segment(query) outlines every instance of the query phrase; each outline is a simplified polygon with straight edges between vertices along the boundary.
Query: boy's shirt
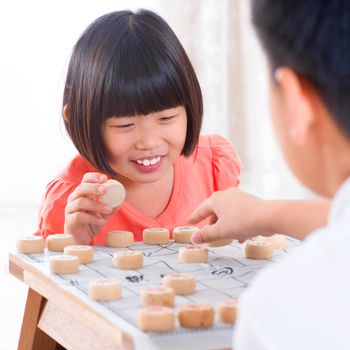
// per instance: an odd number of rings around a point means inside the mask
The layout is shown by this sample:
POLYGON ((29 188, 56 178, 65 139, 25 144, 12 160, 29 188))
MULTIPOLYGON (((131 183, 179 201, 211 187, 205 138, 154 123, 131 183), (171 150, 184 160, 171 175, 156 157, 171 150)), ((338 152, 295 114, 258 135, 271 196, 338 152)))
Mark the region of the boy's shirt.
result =
MULTIPOLYGON (((142 229, 152 227, 162 227, 167 228, 171 231, 176 226, 188 225, 187 219, 193 210, 205 199, 215 191, 222 190, 239 184, 241 163, 229 140, 217 135, 208 135, 200 137, 198 146, 194 153, 188 158, 181 156, 174 162, 174 178, 173 191, 168 204, 164 211, 157 218, 150 218, 133 207, 125 200, 117 212, 112 215, 105 226, 93 239, 91 244, 105 244, 106 233, 113 230, 127 230, 133 232, 135 241, 142 241, 142 229)), ((39 228, 36 234, 40 234, 46 237, 50 234, 63 232, 64 224, 64 212, 68 196, 81 182, 83 175, 87 172, 96 172, 97 170, 80 156, 77 156, 60 175, 48 184, 44 198, 42 202, 39 217, 39 228)))
POLYGON ((287 257, 280 263, 263 271, 239 301, 239 319, 234 331, 234 340, 233 344, 235 350, 292 350, 309 349, 326 350, 332 349, 341 350, 350 349, 350 251, 349 247, 350 237, 350 178, 348 178, 338 190, 332 202, 329 218, 327 226, 314 232, 295 253, 287 257))

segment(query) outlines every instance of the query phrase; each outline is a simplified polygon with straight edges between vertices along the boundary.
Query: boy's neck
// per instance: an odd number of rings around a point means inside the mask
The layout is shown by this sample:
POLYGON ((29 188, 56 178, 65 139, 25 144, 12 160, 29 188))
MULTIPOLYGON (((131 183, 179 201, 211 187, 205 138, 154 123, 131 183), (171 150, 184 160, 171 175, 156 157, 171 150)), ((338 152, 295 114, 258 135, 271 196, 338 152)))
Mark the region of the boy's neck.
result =
POLYGON ((333 128, 329 128, 327 134, 324 138, 322 153, 324 168, 323 170, 325 174, 327 185, 327 195, 331 197, 333 196, 343 182, 350 177, 350 139, 345 136, 341 130, 339 130, 337 126, 333 125, 333 128))

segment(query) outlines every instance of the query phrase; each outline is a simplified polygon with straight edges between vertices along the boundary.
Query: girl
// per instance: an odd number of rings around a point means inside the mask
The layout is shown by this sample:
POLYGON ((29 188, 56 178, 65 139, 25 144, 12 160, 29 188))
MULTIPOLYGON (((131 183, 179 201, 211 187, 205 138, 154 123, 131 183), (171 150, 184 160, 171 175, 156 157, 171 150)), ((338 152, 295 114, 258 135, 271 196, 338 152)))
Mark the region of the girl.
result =
POLYGON ((164 20, 151 11, 142 10, 135 13, 128 11, 113 12, 100 17, 87 28, 74 47, 68 70, 63 99, 63 112, 66 129, 79 153, 62 173, 49 183, 41 207, 38 233, 46 237, 51 233, 68 232, 75 236, 77 243, 88 244, 104 244, 107 231, 113 230, 131 230, 136 241, 141 240, 142 230, 148 227, 164 227, 170 230, 175 226, 188 224, 188 216, 197 205, 215 191, 239 185, 240 162, 230 142, 219 136, 199 136, 202 119, 202 97, 200 87, 192 66, 182 46, 174 33, 164 20), (126 190, 126 199, 116 211, 97 200, 106 190, 101 184, 111 177, 121 182, 126 190))

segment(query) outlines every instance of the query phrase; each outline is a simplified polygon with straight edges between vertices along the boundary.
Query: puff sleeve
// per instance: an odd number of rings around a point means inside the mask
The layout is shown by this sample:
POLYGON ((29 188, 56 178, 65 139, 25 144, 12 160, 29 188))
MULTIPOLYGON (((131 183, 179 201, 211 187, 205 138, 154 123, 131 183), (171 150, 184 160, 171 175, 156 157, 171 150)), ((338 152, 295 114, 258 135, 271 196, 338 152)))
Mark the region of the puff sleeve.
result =
POLYGON ((66 182, 61 179, 55 179, 47 185, 45 194, 41 204, 39 212, 38 225, 38 229, 35 235, 42 235, 46 239, 48 235, 55 233, 63 233, 64 231, 65 209, 68 197, 73 191, 76 187, 76 185, 66 182))
POLYGON ((234 186, 238 186, 240 182, 240 173, 242 165, 238 155, 234 149, 232 143, 224 137, 217 135, 210 135, 209 140, 212 151, 212 165, 213 171, 214 187, 215 191, 223 190, 230 187, 234 186))

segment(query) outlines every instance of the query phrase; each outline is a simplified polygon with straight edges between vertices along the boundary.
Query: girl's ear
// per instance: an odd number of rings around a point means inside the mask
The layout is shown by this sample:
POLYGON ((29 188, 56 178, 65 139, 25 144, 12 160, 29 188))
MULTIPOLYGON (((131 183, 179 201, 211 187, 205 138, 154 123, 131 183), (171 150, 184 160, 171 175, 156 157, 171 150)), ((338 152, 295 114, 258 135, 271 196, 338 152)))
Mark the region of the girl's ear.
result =
POLYGON ((66 123, 70 122, 69 121, 68 114, 68 105, 65 105, 63 108, 63 116, 66 123))
POLYGON ((281 67, 276 70, 275 75, 275 79, 279 85, 285 108, 288 128, 288 134, 292 142, 296 144, 304 144, 311 130, 311 128, 317 118, 317 114, 316 107, 314 103, 314 94, 309 84, 292 70, 286 67, 281 67))

